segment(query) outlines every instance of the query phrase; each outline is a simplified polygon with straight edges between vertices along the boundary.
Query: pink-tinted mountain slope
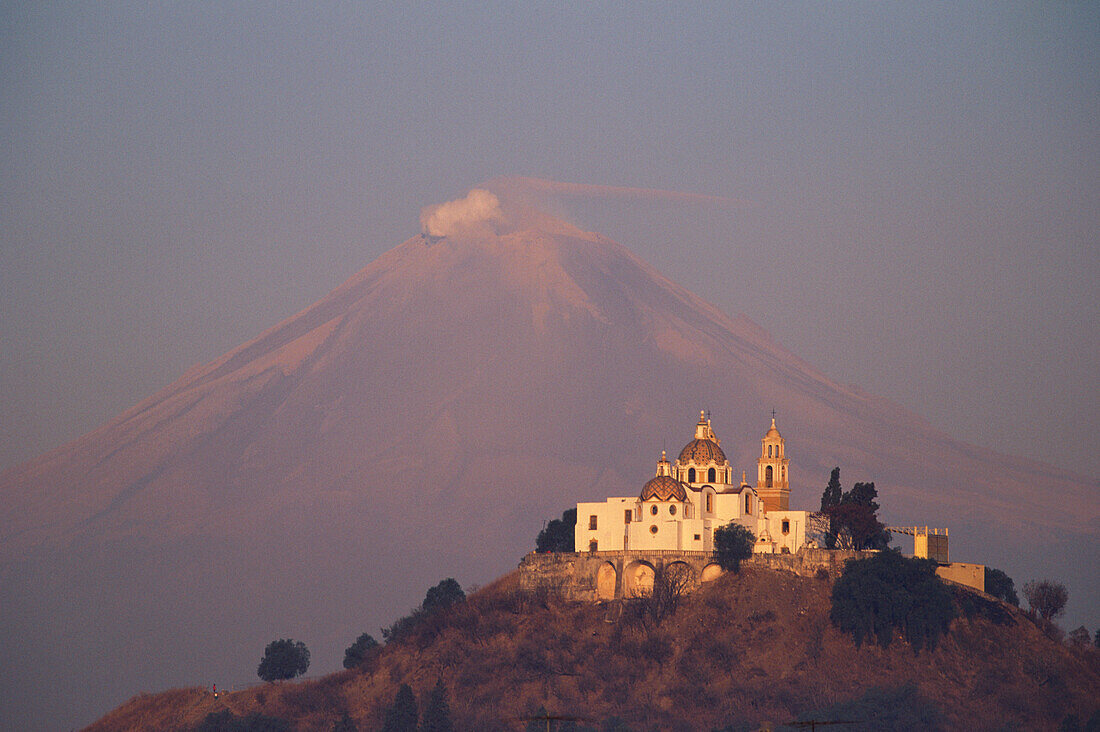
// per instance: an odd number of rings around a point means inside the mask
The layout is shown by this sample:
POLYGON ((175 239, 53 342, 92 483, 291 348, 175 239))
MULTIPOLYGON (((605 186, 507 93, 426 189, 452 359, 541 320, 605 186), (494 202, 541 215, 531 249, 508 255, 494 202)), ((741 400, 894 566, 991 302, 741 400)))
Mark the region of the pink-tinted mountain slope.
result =
POLYGON ((792 458, 792 505, 815 509, 830 468, 840 464, 844 482, 875 479, 888 521, 951 526, 954 557, 1013 569, 1011 562, 1064 578, 1050 553, 1081 545, 1094 560, 1100 507, 1095 486, 1074 475, 958 442, 890 402, 832 382, 743 317, 730 317, 664 277, 619 244, 541 215, 497 211, 475 225, 443 226, 446 236, 418 235, 378 259, 319 302, 239 348, 198 368, 92 433, 0 476, 1 659, 29 667, 25 680, 4 687, 0 704, 26 727, 53 727, 91 719, 138 690, 222 680, 223 686, 249 680, 264 644, 275 637, 299 637, 313 648, 315 668, 331 671, 350 640, 391 620, 421 598, 425 587, 446 576, 481 582, 510 567, 530 546, 543 520, 579 500, 635 493, 649 476, 661 448, 675 453, 689 437, 699 408, 708 408, 731 463, 753 474, 758 443, 774 406, 792 458))

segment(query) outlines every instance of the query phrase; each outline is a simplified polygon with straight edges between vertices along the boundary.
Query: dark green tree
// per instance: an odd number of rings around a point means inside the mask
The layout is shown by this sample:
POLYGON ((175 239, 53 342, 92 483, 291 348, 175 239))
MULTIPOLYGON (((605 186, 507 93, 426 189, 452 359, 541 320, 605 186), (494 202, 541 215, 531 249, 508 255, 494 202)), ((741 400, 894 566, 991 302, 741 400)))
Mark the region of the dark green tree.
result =
POLYGON ((418 724, 418 713, 415 698, 411 689, 408 684, 403 684, 397 692, 393 705, 387 709, 382 732, 417 732, 418 724))
POLYGON ((368 659, 374 655, 379 646, 378 642, 368 633, 362 633, 345 651, 345 656, 343 662, 344 669, 349 669, 359 667, 368 659))
POLYGON ((839 477, 841 468, 835 467, 831 472, 829 481, 822 495, 820 511, 829 517, 829 529, 825 534, 826 548, 835 548, 837 529, 836 522, 831 513, 832 509, 839 505, 842 497, 842 490, 839 477))
POLYGON ((1082 625, 1067 634, 1067 640, 1070 645, 1082 649, 1092 645, 1092 639, 1090 634, 1086 627, 1082 625))
POLYGON ((264 681, 270 681, 290 679, 303 674, 307 671, 310 663, 310 652, 304 643, 288 639, 281 639, 269 643, 257 668, 257 675, 264 681))
POLYGON ((723 569, 738 574, 741 561, 751 557, 755 540, 753 533, 738 523, 733 522, 718 528, 714 533, 715 560, 723 569))
POLYGON ((1063 613, 1068 600, 1068 592, 1063 584, 1046 580, 1040 581, 1030 581, 1024 585, 1023 592, 1025 597, 1028 601, 1030 608, 1046 621, 1051 621, 1063 613))
POLYGON ((446 578, 428 590, 422 605, 422 609, 426 614, 447 608, 466 599, 465 594, 458 582, 452 578, 446 578))
POLYGON ((929 560, 904 557, 897 551, 883 551, 867 559, 847 561, 843 574, 833 586, 830 620, 841 630, 850 633, 858 647, 866 639, 875 639, 882 648, 890 645, 896 631, 900 631, 916 653, 926 645, 932 650, 955 616, 955 608, 950 591, 935 574, 935 563, 929 560))
POLYGON ((546 526, 538 535, 536 541, 536 552, 575 552, 575 528, 577 520, 577 514, 576 507, 563 512, 561 519, 551 519, 546 526))
POLYGON ((440 679, 431 692, 420 728, 421 732, 454 732, 454 727, 451 717, 446 688, 440 679))
POLYGON ((835 489, 832 478, 822 499, 823 511, 829 518, 830 527, 826 537, 826 547, 831 548, 856 549, 884 549, 889 545, 890 536, 885 527, 877 518, 877 512, 880 507, 876 500, 877 492, 873 483, 856 483, 850 491, 842 493, 838 502, 832 503, 839 486, 839 469, 834 469, 833 476, 837 479, 835 489))
POLYGON ((998 569, 993 568, 986 566, 984 577, 985 592, 1003 601, 1019 606, 1019 599, 1016 593, 1013 580, 1004 572, 998 569))

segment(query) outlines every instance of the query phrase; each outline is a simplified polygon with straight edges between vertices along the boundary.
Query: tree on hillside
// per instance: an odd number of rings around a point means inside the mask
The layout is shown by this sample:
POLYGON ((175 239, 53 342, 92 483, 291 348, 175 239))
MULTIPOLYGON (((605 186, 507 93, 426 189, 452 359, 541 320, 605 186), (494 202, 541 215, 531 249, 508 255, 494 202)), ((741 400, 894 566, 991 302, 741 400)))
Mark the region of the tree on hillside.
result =
POLYGON ((1019 599, 1016 593, 1013 580, 1004 572, 987 566, 985 569, 984 578, 985 592, 999 599, 1019 607, 1019 599))
POLYGON ((859 647, 865 639, 873 637, 881 647, 888 647, 896 631, 900 631, 916 653, 926 645, 932 650, 956 613, 951 593, 935 574, 935 563, 929 560, 904 557, 897 551, 884 551, 867 559, 847 561, 843 574, 833 586, 830 620, 841 630, 850 633, 859 647))
POLYGON ((427 591, 424 601, 409 614, 398 619, 391 626, 381 629, 382 637, 388 643, 415 630, 423 631, 432 627, 438 627, 438 619, 436 613, 464 601, 466 596, 458 582, 452 578, 446 578, 427 591))
POLYGON ((422 605, 423 611, 428 613, 447 608, 466 599, 465 594, 458 582, 452 578, 446 578, 428 590, 422 605))
POLYGON ((835 548, 836 538, 839 528, 830 511, 840 504, 842 496, 842 490, 839 477, 840 467, 835 467, 831 472, 829 481, 822 495, 821 501, 820 512, 829 518, 829 527, 825 536, 826 548, 835 548))
POLYGON ((1071 646, 1083 649, 1092 645, 1092 638, 1087 628, 1083 625, 1071 631, 1067 636, 1067 640, 1071 646))
POLYGON ((714 530, 715 560, 723 570, 739 573, 740 562, 751 557, 755 540, 753 533, 738 523, 733 522, 714 530))
POLYGON ((656 625, 660 626, 663 620, 675 613, 681 601, 695 586, 695 578, 688 566, 681 562, 658 565, 654 573, 653 586, 649 595, 638 597, 637 601, 643 603, 646 612, 656 625))
POLYGON ((420 732, 454 732, 454 726, 451 718, 446 689, 440 679, 433 689, 429 698, 420 727, 420 732))
POLYGON ((303 674, 307 671, 310 663, 310 652, 304 643, 288 639, 281 639, 269 643, 257 668, 257 675, 264 681, 270 681, 290 679, 303 674))
POLYGON ((1037 581, 1033 580, 1024 585, 1023 592, 1029 604, 1030 608, 1046 621, 1051 621, 1062 614, 1068 601, 1068 592, 1063 584, 1046 580, 1037 581))
POLYGON ((577 520, 577 511, 575 507, 564 511, 560 519, 551 519, 546 526, 538 535, 536 541, 536 552, 575 552, 575 528, 577 520))
POLYGON ((409 684, 403 684, 396 694, 393 705, 387 709, 383 726, 381 732, 417 732, 418 722, 418 713, 415 698, 409 684))
POLYGON ((884 526, 877 518, 877 512, 881 506, 876 502, 877 492, 873 483, 856 483, 850 491, 842 492, 839 480, 839 468, 834 468, 827 486, 822 496, 822 511, 829 519, 829 529, 825 539, 827 548, 854 549, 884 549, 888 546, 890 537, 884 526))
POLYGON ((345 669, 355 668, 361 666, 368 658, 372 657, 379 646, 378 642, 368 633, 362 633, 345 651, 345 656, 343 661, 343 665, 345 669))

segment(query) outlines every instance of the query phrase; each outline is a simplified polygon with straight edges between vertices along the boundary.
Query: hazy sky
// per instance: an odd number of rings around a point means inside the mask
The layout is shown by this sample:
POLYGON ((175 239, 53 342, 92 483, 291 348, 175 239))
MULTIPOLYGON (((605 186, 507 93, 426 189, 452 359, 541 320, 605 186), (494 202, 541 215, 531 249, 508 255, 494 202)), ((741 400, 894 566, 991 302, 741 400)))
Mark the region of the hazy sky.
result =
POLYGON ((659 188, 743 199, 744 206, 600 199, 566 202, 572 220, 620 240, 674 279, 730 312, 744 312, 829 376, 901 402, 958 437, 1001 450, 1045 459, 1093 477, 1100 475, 1098 239, 1100 207, 1100 4, 773 3, 682 7, 559 4, 341 6, 225 3, 35 4, 0 5, 0 468, 81 435, 174 379, 192 364, 208 361, 313 302, 381 253, 419 231, 418 211, 498 175, 527 175, 581 183, 659 188))

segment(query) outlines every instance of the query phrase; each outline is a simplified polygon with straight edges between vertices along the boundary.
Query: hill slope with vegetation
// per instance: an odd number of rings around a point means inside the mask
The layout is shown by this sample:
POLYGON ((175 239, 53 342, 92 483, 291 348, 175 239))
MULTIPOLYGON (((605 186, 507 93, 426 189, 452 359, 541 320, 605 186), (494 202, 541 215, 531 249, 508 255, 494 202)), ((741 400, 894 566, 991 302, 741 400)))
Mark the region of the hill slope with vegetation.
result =
POLYGON ((658 624, 635 603, 569 604, 543 594, 523 593, 514 572, 443 611, 422 615, 366 658, 361 666, 312 681, 272 683, 216 697, 203 688, 180 689, 136 697, 87 728, 89 732, 153 729, 189 731, 202 729, 381 730, 401 686, 409 684, 422 712, 438 683, 445 689, 455 729, 526 729, 539 716, 558 715, 575 719, 552 728, 633 729, 755 729, 767 722, 782 724, 800 719, 857 721, 844 729, 953 729, 1056 728, 1069 714, 1088 721, 1100 703, 1100 651, 1090 647, 1070 648, 1045 624, 1014 607, 958 588, 950 588, 957 615, 934 648, 915 652, 899 633, 887 648, 866 641, 860 646, 830 622, 831 579, 807 578, 750 565, 699 588, 658 624))

